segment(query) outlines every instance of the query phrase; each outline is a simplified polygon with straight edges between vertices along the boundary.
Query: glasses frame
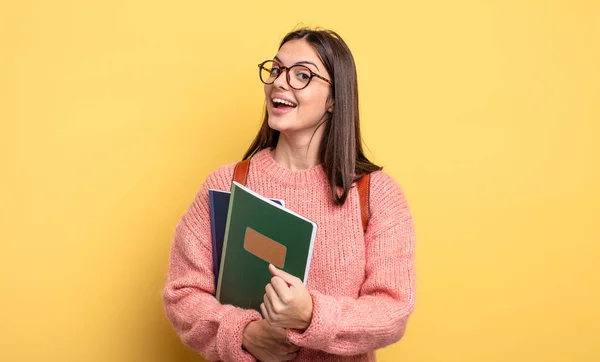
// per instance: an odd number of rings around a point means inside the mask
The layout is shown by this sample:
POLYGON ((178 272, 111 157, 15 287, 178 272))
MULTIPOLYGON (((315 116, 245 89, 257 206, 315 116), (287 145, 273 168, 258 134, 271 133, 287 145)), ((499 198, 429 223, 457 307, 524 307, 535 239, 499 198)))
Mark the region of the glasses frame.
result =
POLYGON ((300 64, 296 64, 290 67, 287 67, 280 64, 273 60, 266 60, 259 64, 258 63, 259 73, 259 78, 261 82, 268 85, 274 83, 278 77, 282 75, 285 70, 286 75, 286 79, 287 83, 292 89, 299 90, 305 89, 311 82, 314 77, 317 77, 331 85, 333 83, 328 79, 314 72, 309 68, 304 65, 300 64), (302 67, 306 69, 310 72, 310 77, 307 83, 302 88, 297 88, 291 85, 290 80, 290 70, 295 67, 302 67), (261 73, 265 64, 270 62, 278 65, 281 71, 271 82, 266 82, 262 80, 261 73))

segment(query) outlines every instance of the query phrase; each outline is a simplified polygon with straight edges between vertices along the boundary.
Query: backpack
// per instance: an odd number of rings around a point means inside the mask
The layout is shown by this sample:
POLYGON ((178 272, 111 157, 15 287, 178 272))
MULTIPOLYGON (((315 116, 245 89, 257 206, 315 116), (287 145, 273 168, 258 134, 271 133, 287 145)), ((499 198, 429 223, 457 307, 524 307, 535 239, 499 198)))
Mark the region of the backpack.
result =
MULTIPOLYGON (((370 174, 366 173, 357 183, 358 193, 360 202, 362 226, 364 232, 366 231, 370 216, 369 206, 370 188, 370 174)), ((234 169, 233 177, 233 181, 245 186, 247 181, 250 159, 246 159, 237 163, 234 169)))

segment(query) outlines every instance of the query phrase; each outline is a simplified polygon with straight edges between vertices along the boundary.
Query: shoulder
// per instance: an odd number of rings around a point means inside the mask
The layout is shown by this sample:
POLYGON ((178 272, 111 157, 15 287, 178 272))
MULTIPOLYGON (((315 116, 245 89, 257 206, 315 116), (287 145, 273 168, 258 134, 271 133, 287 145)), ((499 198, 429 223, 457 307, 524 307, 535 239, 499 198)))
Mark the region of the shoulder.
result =
POLYGON ((391 194, 404 194, 403 190, 400 184, 394 177, 382 170, 371 172, 370 177, 370 184, 371 196, 375 197, 379 196, 383 196, 391 194))
POLYGON ((206 190, 211 189, 226 191, 230 191, 233 175, 234 169, 237 163, 236 161, 231 163, 225 164, 213 170, 206 178, 203 183, 202 188, 206 190))
POLYGON ((392 209, 406 215, 404 216, 409 216, 408 203, 404 190, 398 181, 389 174, 381 170, 370 173, 370 188, 369 192, 370 198, 370 208, 373 215, 392 209))

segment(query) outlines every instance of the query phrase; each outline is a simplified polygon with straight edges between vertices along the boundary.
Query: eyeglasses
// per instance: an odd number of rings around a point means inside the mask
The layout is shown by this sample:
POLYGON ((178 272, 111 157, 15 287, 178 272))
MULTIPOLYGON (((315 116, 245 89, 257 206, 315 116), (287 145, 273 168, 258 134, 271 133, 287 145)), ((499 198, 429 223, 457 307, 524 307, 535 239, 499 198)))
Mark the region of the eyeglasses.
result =
POLYGON ((289 86, 296 90, 300 90, 306 88, 314 77, 320 78, 331 85, 333 83, 324 77, 312 71, 307 67, 299 64, 288 67, 283 66, 272 60, 267 60, 258 65, 259 69, 259 76, 261 81, 265 84, 272 84, 286 69, 286 79, 289 86))

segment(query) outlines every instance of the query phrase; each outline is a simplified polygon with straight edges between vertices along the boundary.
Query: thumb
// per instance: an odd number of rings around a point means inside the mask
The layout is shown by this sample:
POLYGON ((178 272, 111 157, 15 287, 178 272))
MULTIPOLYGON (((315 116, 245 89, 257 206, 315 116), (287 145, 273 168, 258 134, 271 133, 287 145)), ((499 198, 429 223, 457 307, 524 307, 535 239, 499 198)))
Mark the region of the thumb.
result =
POLYGON ((277 276, 284 280, 287 284, 293 286, 297 286, 299 283, 302 284, 302 281, 298 278, 278 268, 271 264, 269 264, 269 270, 273 276, 277 276))

